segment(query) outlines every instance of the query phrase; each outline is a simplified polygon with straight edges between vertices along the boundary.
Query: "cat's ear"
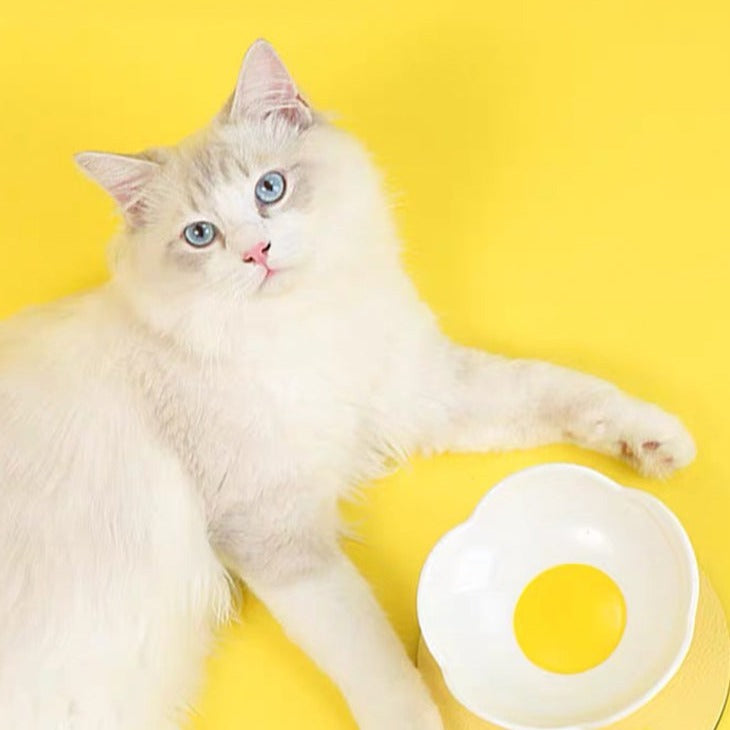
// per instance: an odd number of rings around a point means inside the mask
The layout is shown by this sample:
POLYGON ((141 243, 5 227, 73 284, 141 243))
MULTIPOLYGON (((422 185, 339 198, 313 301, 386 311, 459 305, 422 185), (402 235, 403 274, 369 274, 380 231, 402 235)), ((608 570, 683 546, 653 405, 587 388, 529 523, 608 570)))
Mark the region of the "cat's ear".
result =
POLYGON ((301 128, 309 127, 312 123, 312 113, 307 103, 301 96, 293 79, 271 45, 262 38, 253 43, 246 53, 239 75, 236 89, 226 111, 230 120, 239 120, 245 118, 262 119, 272 114, 281 116, 291 123, 301 128))
POLYGON ((116 202, 128 223, 135 227, 144 223, 147 209, 145 197, 145 188, 160 169, 160 165, 156 162, 139 157, 99 152, 80 152, 73 157, 83 171, 109 193, 116 202))

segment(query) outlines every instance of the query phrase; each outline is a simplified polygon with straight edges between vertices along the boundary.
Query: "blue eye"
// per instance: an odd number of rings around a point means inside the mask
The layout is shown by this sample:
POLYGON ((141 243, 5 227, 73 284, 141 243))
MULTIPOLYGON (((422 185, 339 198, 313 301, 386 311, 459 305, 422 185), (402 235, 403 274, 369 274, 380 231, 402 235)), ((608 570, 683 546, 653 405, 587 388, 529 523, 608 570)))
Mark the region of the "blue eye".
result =
POLYGON ((281 173, 274 171, 270 171, 261 176, 256 184, 255 191, 256 198, 263 204, 271 204, 280 200, 284 195, 286 188, 286 182, 284 177, 281 173))
POLYGON ((191 245, 199 248, 207 246, 215 239, 217 232, 217 228, 211 223, 204 220, 189 224, 184 230, 183 235, 186 241, 191 245))

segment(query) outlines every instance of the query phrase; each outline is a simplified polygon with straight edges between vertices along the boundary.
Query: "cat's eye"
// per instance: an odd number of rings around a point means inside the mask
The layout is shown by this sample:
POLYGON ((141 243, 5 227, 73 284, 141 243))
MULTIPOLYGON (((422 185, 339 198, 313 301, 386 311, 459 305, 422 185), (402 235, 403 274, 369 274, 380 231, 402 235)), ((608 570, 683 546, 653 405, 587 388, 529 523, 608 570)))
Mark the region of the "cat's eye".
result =
POLYGON ((217 229, 212 223, 205 221, 198 221, 187 225, 183 231, 183 238, 192 246, 199 248, 207 246, 213 242, 217 234, 217 229))
POLYGON ((256 184, 255 191, 256 198, 262 203, 266 205, 272 204, 281 200, 286 190, 286 181, 283 175, 276 171, 270 171, 261 176, 256 184))

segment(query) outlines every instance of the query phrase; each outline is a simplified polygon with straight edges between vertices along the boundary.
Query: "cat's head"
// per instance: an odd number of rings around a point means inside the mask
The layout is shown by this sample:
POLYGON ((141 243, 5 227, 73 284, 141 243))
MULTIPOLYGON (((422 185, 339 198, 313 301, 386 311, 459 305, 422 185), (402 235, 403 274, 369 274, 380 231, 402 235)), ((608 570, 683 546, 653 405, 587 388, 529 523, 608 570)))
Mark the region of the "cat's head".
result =
POLYGON ((79 153, 76 158, 81 168, 111 194, 123 214, 125 224, 114 251, 115 276, 149 308, 171 303, 182 309, 207 297, 220 303, 225 299, 239 305, 288 295, 294 290, 326 287, 329 282, 360 276, 383 253, 377 249, 386 242, 393 247, 389 215, 374 168, 358 143, 310 108, 272 47, 260 39, 247 51, 235 91, 223 109, 207 128, 174 148, 156 148, 134 156, 94 152, 79 153))

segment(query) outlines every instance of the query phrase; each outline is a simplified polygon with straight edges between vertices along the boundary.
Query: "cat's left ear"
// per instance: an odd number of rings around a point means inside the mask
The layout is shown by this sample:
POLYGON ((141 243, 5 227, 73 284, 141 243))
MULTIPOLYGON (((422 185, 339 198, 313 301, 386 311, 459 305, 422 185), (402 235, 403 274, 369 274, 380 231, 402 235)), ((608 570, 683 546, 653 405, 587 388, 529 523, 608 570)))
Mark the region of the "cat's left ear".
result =
POLYGON ((82 170, 112 196, 129 224, 139 226, 146 221, 147 207, 145 193, 147 186, 160 169, 160 165, 156 162, 140 157, 100 152, 80 152, 73 157, 82 170))
POLYGON ((300 128, 308 128, 313 120, 310 108, 299 92, 293 79, 271 45, 262 38, 252 44, 245 56, 239 75, 237 85, 228 110, 228 117, 231 121, 246 118, 262 119, 271 115, 278 115, 300 128))

